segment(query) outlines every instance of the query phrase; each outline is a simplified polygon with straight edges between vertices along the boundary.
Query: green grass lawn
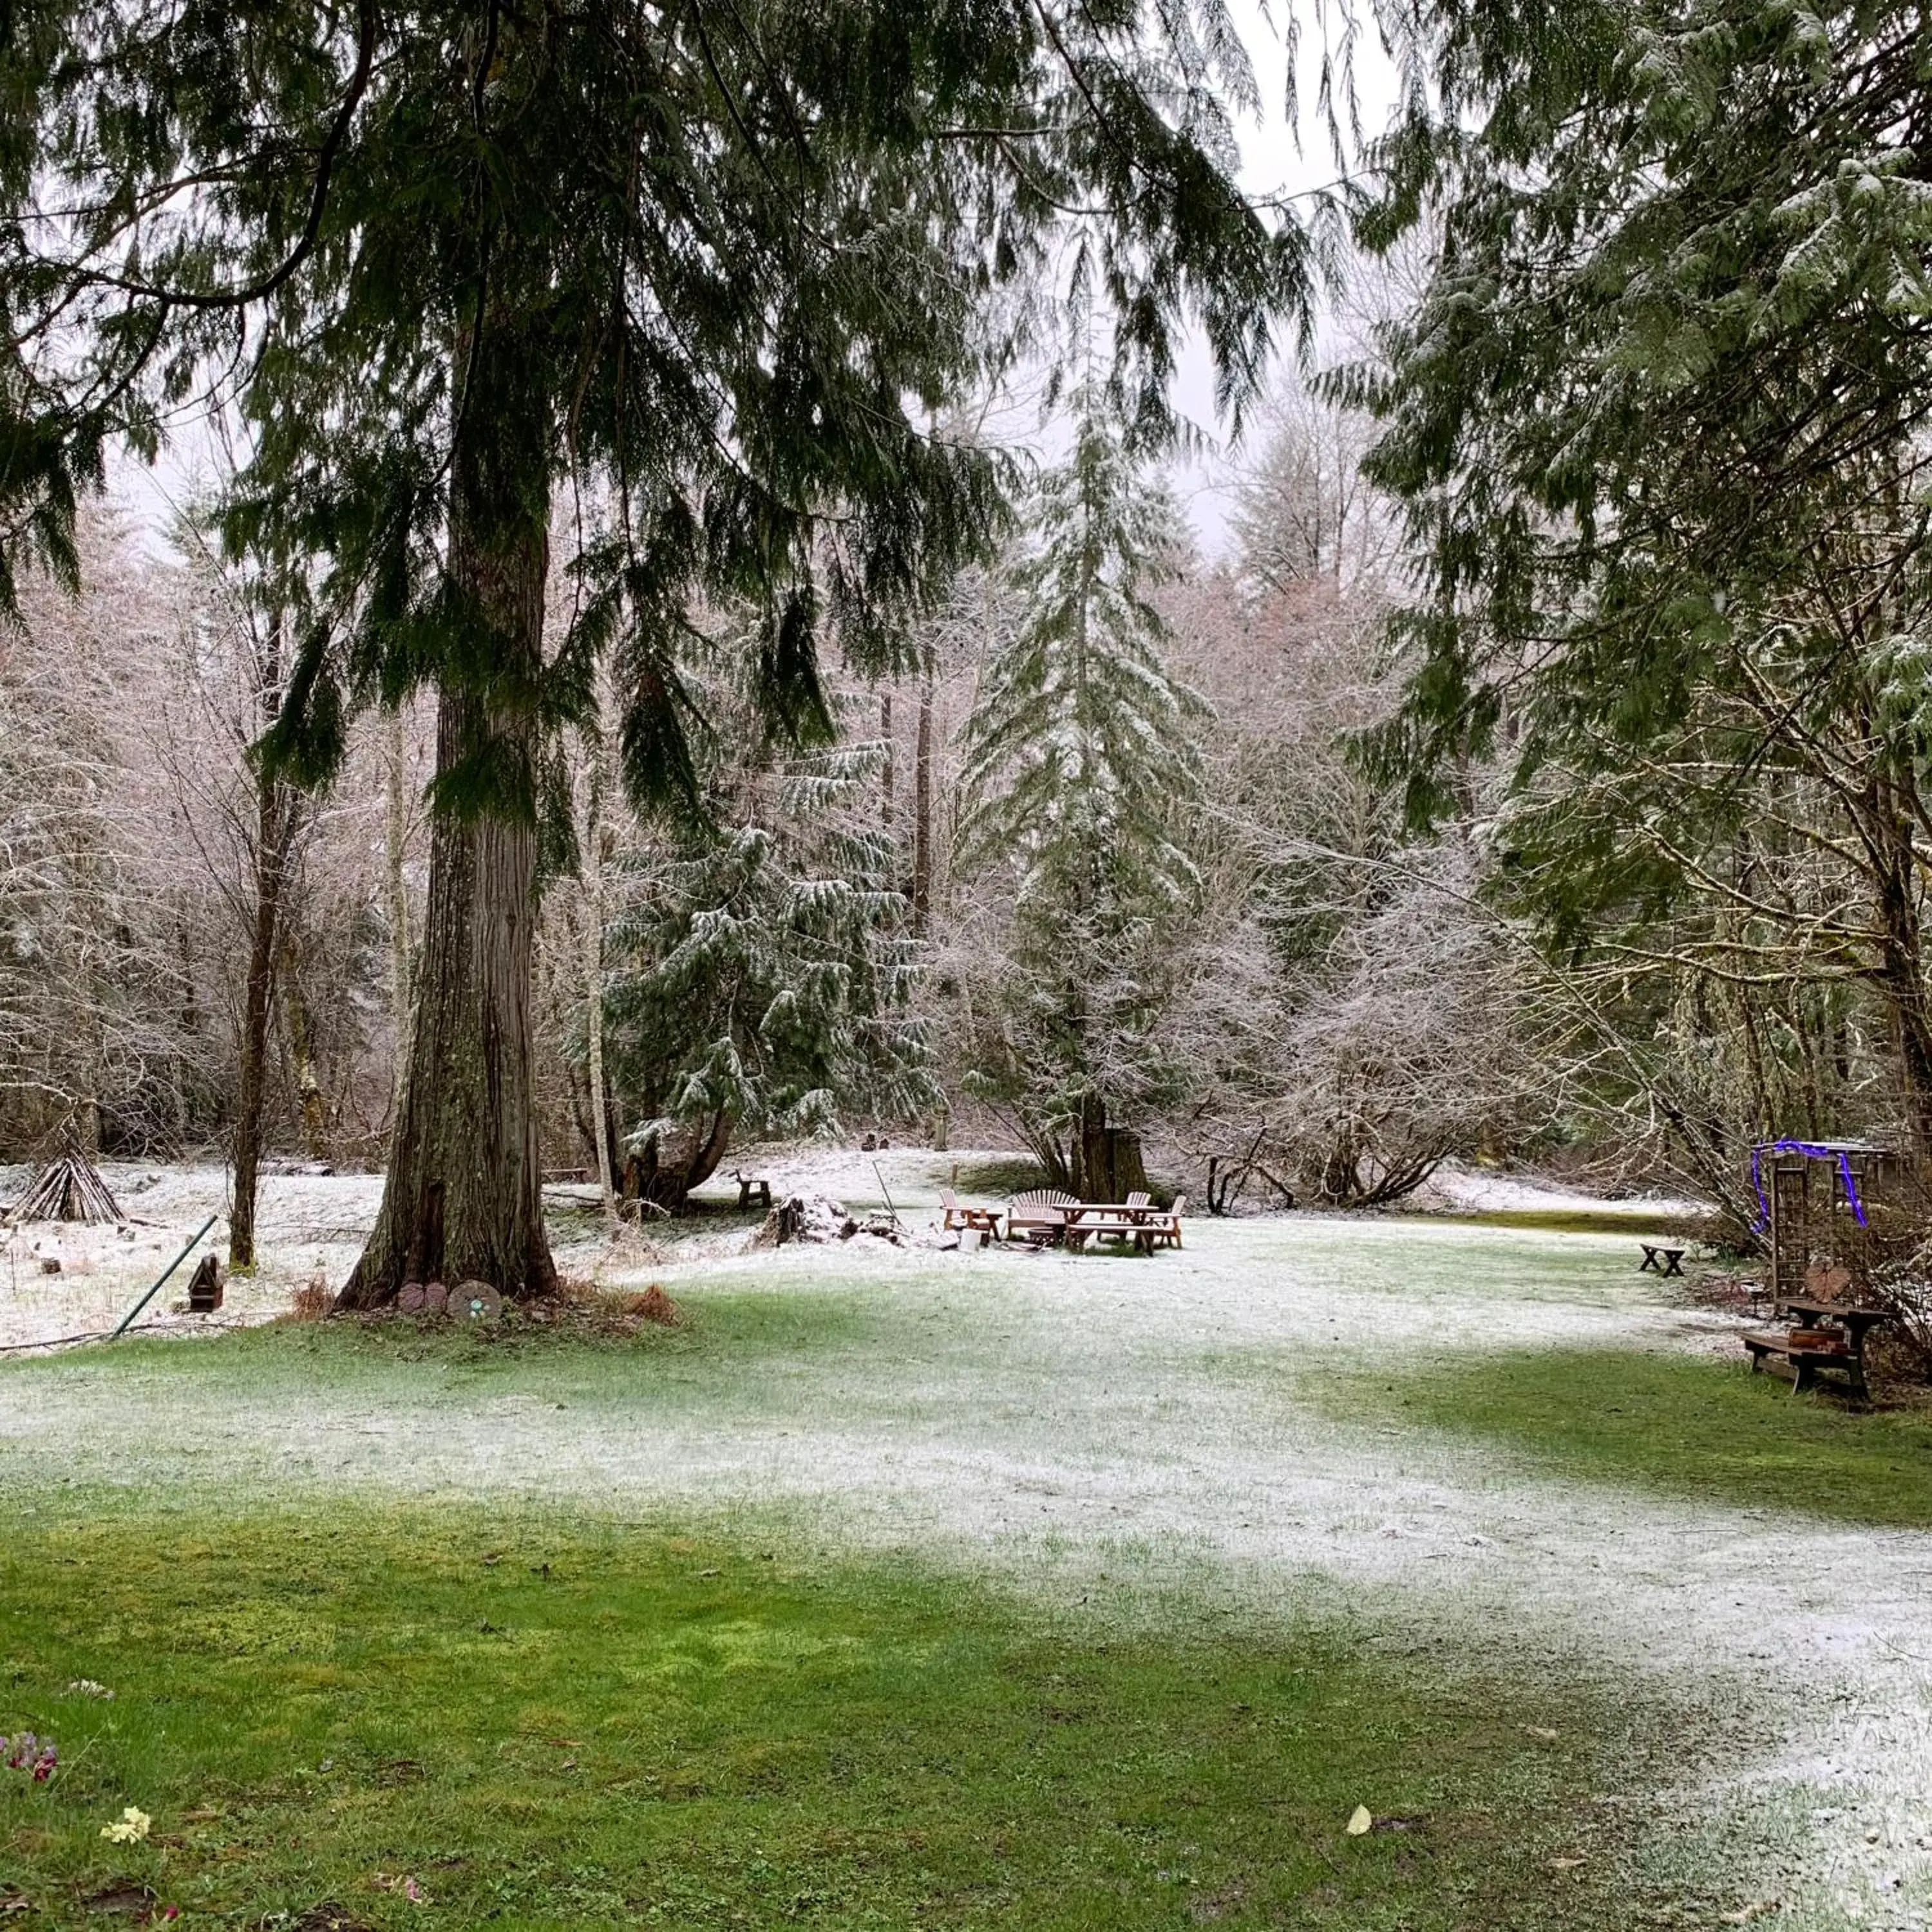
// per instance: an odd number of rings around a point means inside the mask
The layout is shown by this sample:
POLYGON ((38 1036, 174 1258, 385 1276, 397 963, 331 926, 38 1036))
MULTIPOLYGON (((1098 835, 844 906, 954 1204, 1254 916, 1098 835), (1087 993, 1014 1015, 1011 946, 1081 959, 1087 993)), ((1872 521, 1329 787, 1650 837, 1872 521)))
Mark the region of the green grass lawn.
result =
POLYGON ((274 1926, 1106 1927, 1534 1928, 1630 1923, 1639 1909, 1619 1877, 1618 1811, 1591 1798, 1670 1743, 1671 1725, 1625 1690, 1502 1678, 1459 1646, 1423 1660, 1319 1622, 1209 1634, 1208 1621, 1130 1638, 1071 1612, 1055 1618, 910 1566, 816 1559, 713 1528, 686 1536, 537 1511, 343 1502, 309 1510, 229 1514, 167 1494, 16 1490, 0 1506, 0 1728, 52 1735, 63 1762, 47 1784, 0 1770, 0 1899, 30 1901, 29 1925, 98 1924, 103 1910, 178 1907, 184 1924, 274 1926), (152 1817, 146 1843, 122 1846, 100 1835, 130 1804, 152 1817), (1364 1803, 1383 1827, 1352 1838, 1343 1825, 1364 1803), (111 1702, 68 1690, 82 1678, 112 1688, 111 1702))
POLYGON ((1768 1374, 1752 1376, 1747 1366, 1670 1353, 1583 1348, 1477 1355, 1388 1373, 1340 1377, 1306 1394, 1354 1414, 1366 1403, 1436 1430, 1499 1443, 1565 1474, 1750 1507, 1788 1508, 1862 1525, 1932 1527, 1932 1412, 1850 1410, 1828 1396, 1794 1397, 1789 1382, 1768 1374))

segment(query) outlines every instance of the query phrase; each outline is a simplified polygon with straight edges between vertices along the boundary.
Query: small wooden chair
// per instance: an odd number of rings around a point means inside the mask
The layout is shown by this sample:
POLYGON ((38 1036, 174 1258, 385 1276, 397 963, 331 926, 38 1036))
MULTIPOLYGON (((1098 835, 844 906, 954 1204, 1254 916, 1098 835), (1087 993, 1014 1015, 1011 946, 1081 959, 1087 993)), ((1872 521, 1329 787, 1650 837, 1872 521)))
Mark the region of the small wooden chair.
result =
POLYGON ((960 1203, 950 1188, 942 1188, 940 1191, 943 1213, 942 1231, 979 1234, 982 1246, 998 1234, 998 1216, 995 1210, 960 1203))

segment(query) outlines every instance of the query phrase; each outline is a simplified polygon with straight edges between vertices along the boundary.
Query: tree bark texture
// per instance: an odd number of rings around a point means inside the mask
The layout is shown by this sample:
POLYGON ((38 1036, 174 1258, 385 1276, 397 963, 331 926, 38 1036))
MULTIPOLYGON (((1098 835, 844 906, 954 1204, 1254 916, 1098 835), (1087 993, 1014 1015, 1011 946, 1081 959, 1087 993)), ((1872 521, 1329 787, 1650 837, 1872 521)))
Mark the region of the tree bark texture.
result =
MULTIPOLYGON (((381 1207, 370 1243, 338 1298, 338 1306, 366 1309, 390 1302, 405 1280, 482 1281, 514 1298, 552 1292, 556 1281, 543 1223, 534 1096, 532 1016, 537 838, 532 814, 497 796, 455 811, 441 802, 433 817, 428 900, 418 957, 409 1070, 381 1207)), ((470 423, 452 459, 448 574, 461 620, 481 627, 496 689, 532 692, 539 673, 548 563, 548 399, 533 394, 512 330, 470 358, 466 342, 458 350, 472 373, 470 423)), ((531 704, 488 697, 453 675, 439 692, 436 769, 441 778, 487 753, 494 770, 530 775, 536 743, 531 704)))
POLYGON ((1876 977, 1890 1009, 1906 1123, 1915 1154, 1922 1159, 1932 1151, 1932 1000, 1928 1000, 1918 910, 1915 898, 1911 830, 1902 813, 1894 813, 1886 828, 1892 835, 1886 854, 1891 862, 1876 868, 1876 898, 1881 939, 1880 970, 1876 977))
POLYGON ((1084 1201, 1124 1202, 1130 1192, 1148 1190, 1139 1136, 1132 1130, 1108 1123, 1106 1102, 1091 1093, 1083 1097, 1073 1148, 1072 1191, 1084 1201))
MULTIPOLYGON (((253 1270, 256 1262, 254 1230, 268 1048, 284 883, 297 817, 296 800, 286 785, 258 774, 256 782, 254 914, 246 986, 236 1124, 232 1144, 233 1195, 230 1213, 230 1270, 253 1270)), ((263 724, 271 723, 281 694, 283 628, 278 615, 271 620, 260 667, 256 701, 263 724)))
POLYGON ((691 1191, 714 1174, 728 1148, 732 1124, 729 1116, 722 1111, 716 1114, 708 1130, 680 1130, 668 1136, 650 1136, 628 1156, 624 1166, 622 1192, 625 1200, 646 1202, 670 1210, 681 1208, 691 1191))

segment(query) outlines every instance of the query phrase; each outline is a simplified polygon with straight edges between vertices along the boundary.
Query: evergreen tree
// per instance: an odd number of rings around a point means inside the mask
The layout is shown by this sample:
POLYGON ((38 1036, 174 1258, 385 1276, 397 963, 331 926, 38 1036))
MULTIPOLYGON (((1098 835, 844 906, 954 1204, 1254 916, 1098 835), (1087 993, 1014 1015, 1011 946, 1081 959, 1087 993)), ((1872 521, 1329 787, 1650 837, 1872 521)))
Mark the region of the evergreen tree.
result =
MULTIPOLYGON (((828 620, 856 664, 888 668, 932 587, 986 542, 1000 507, 997 463, 919 426, 1000 351, 982 324, 997 289, 1047 290, 1070 222, 1078 274, 1121 315, 1120 379, 1144 424, 1162 427, 1177 323, 1199 319, 1231 404, 1252 388, 1276 314, 1304 295, 1306 237, 1246 203, 1234 184, 1228 104, 1252 104, 1254 85, 1221 0, 1147 8, 1137 1, 855 0, 578 6, 428 4, 20 0, 0 14, 0 522, 63 560, 74 502, 114 434, 152 448, 184 404, 210 386, 238 390, 256 450, 227 509, 232 544, 328 561, 268 752, 285 773, 313 778, 339 761, 347 707, 432 686, 440 705, 430 877, 406 1080, 378 1224, 344 1298, 373 1306, 410 1276, 482 1277, 515 1294, 550 1286, 532 1100, 531 945, 540 820, 556 796, 554 728, 585 712, 593 659, 615 656, 622 771, 640 806, 696 792, 676 659, 687 604, 701 592, 759 611, 753 662, 762 706, 802 744, 826 734, 816 652, 828 620), (564 486, 607 488, 620 514, 580 560, 577 620, 548 660, 542 634, 552 498, 564 486)), ((1018 305, 1036 345, 1049 317, 1037 299, 1018 305)))
POLYGON ((715 735, 701 774, 708 808, 702 821, 668 829, 619 860, 613 886, 620 902, 610 932, 606 1060, 626 1131, 627 1190, 673 1207, 714 1170, 736 1134, 797 1136, 834 1130, 854 1108, 898 1120, 929 1109, 936 1100, 924 1026, 908 1009, 920 949, 910 933, 910 909, 894 877, 896 850, 876 806, 884 746, 845 741, 802 756, 776 751, 748 702, 730 694, 715 670, 705 688, 715 735))
POLYGON ((1159 1032, 1166 954, 1199 884, 1184 829, 1201 779, 1193 733, 1203 706, 1165 667, 1167 628, 1148 594, 1174 569, 1180 543, 1178 513, 1168 491, 1148 479, 1129 439, 1090 386, 1076 398, 1076 436, 1070 458, 1044 478, 1028 509, 1031 544, 1010 570, 1010 587, 1024 617, 987 663, 981 694, 968 724, 960 862, 968 872, 994 871, 1011 882, 1014 937, 999 990, 1000 1033, 981 1043, 982 1090, 1015 1108, 1028 1139, 1058 1180, 1086 1198, 1112 1198, 1143 1180, 1134 1137, 1112 1120, 1159 1094, 1167 1076, 1159 1032))
POLYGON ((1764 0, 1563 0, 1534 13, 1483 3, 1429 22, 1441 111, 1421 104, 1381 153, 1386 194, 1363 222, 1377 246, 1424 219, 1440 226, 1441 265, 1418 314, 1386 340, 1390 369, 1352 385, 1384 421, 1370 472, 1405 499, 1430 593, 1402 626, 1413 672, 1408 706, 1380 750, 1420 817, 1450 808, 1468 761, 1501 754, 1518 784, 1496 848, 1520 903, 1568 955, 1586 950, 1640 974, 1660 961, 1748 994, 1793 970, 1864 984, 1888 1012, 1908 1126, 1932 1145, 1932 1011, 1925 981, 1922 842, 1932 830, 1922 669, 1932 626, 1924 496, 1932 386, 1927 243, 1932 239, 1932 98, 1915 13, 1857 0, 1808 10, 1764 0), (1672 922, 1698 909, 1684 944, 1672 922))

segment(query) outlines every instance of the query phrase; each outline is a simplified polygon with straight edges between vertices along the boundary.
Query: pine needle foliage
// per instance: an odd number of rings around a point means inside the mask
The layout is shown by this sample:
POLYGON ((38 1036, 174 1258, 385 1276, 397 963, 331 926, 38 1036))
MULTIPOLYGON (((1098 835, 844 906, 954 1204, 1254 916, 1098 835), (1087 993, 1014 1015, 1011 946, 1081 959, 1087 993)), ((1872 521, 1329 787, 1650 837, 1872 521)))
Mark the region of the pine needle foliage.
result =
POLYGON ((698 821, 661 828, 621 862, 616 884, 622 907, 611 928, 606 1051, 626 1128, 634 1143, 683 1132, 790 1138, 835 1131, 853 1111, 901 1121, 937 1104, 926 1028, 909 1004, 922 950, 910 934, 909 907, 892 880, 894 851, 875 809, 884 746, 844 739, 807 754, 788 753, 758 729, 752 696, 726 687, 716 663, 700 676, 715 734, 700 773, 706 808, 698 821))
POLYGON ((695 796, 678 649, 694 597, 745 604, 758 614, 748 642, 764 710, 802 744, 825 730, 818 651, 829 625, 852 662, 884 669, 904 658, 908 620, 994 532, 1006 481, 994 457, 921 425, 1018 344, 1050 355, 1058 263, 1121 320, 1114 380, 1150 434, 1174 426, 1164 394, 1183 324, 1201 326, 1231 409, 1253 389, 1276 317, 1305 302, 1311 243, 1238 192, 1229 111, 1255 100, 1253 78, 1221 0, 1036 5, 999 0, 482 5, 21 0, 0 16, 0 520, 11 538, 68 562, 73 506, 116 435, 152 450, 176 418, 214 394, 233 398, 251 422, 254 453, 225 511, 236 548, 327 562, 273 755, 307 778, 339 761, 349 710, 430 684, 472 697, 489 722, 437 778, 439 803, 528 818, 540 799, 528 728, 583 718, 596 657, 618 661, 623 773, 642 804, 695 796), (608 488, 622 512, 578 561, 578 615, 554 662, 532 662, 449 549, 453 531, 494 566, 540 542, 554 490, 608 488), (989 328, 988 297, 1004 288, 1015 328, 989 328))
POLYGON ((1780 1004, 1790 980, 1863 984, 1888 1011, 1912 1132, 1932 1142, 1932 1025, 1922 941, 1932 758, 1921 698, 1932 628, 1931 440, 1932 86, 1918 14, 1867 0, 1798 8, 1776 0, 1562 0, 1534 13, 1485 2, 1430 20, 1415 48, 1436 69, 1440 102, 1415 104, 1379 154, 1384 193, 1361 224, 1376 246, 1421 223, 1440 233, 1440 265, 1418 313, 1385 338, 1386 364, 1341 386, 1382 418, 1370 473, 1404 500, 1425 592, 1397 625, 1411 676, 1407 704, 1376 749, 1418 820, 1454 812, 1472 762, 1498 758, 1515 784, 1492 841, 1503 884, 1563 956, 1634 973, 1693 971, 1729 1000, 1780 1004))
MULTIPOLYGON (((1440 266, 1417 314, 1385 335, 1386 369, 1359 369, 1340 384, 1383 419, 1370 472, 1403 500, 1429 592, 1401 622, 1414 674, 1408 707, 1383 748, 1418 818, 1454 808, 1458 761, 1494 748, 1502 718, 1519 770, 1581 754, 1604 770, 1678 727, 1701 680, 1731 676, 1739 640, 1760 635, 1777 603, 1816 574, 1858 575, 1852 549, 1922 496, 1932 394, 1927 245, 1932 242, 1932 168, 1921 139, 1932 104, 1916 16, 1863 0, 1810 11, 1766 0, 1628 4, 1562 0, 1534 15, 1486 4, 1436 16, 1426 39, 1444 90, 1439 115, 1418 106, 1379 151, 1384 195, 1361 219, 1365 238, 1383 246, 1420 220, 1440 226, 1440 266)), ((1880 567, 1851 602, 1917 590, 1917 566, 1906 585, 1880 567)))
POLYGON ((1009 570, 1009 591, 1020 619, 993 651, 966 734, 961 869, 1010 881, 1015 933, 1001 992, 1006 1030, 988 1060, 988 1092, 1015 1102, 1035 1122, 1070 1120, 1087 1101, 1130 1109, 1160 1082, 1157 1021, 1164 1000, 1163 956, 1197 898, 1201 878, 1188 848, 1190 818, 1202 783, 1196 734, 1206 706, 1167 668, 1168 628, 1150 594, 1178 568, 1184 538, 1177 508, 1091 386, 1077 394, 1075 443, 1067 461, 1044 475, 1025 512, 1029 539, 1009 570))

